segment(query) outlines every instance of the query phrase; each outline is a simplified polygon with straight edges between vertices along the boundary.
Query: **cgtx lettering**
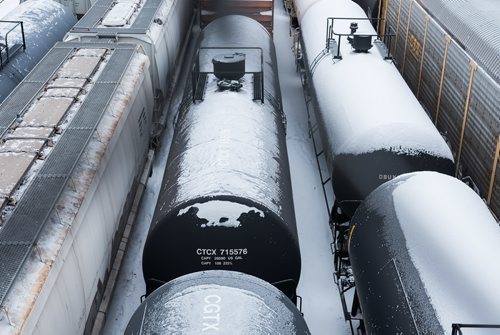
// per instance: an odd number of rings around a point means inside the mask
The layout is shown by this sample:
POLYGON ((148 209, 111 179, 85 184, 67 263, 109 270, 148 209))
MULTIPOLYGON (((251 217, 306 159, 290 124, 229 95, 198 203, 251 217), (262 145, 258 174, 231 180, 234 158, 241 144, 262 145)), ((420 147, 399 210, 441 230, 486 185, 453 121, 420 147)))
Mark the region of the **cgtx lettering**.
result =
POLYGON ((205 304, 203 308, 203 327, 202 331, 204 332, 210 330, 219 331, 220 319, 220 312, 221 308, 220 303, 222 299, 219 295, 207 295, 204 299, 205 304))

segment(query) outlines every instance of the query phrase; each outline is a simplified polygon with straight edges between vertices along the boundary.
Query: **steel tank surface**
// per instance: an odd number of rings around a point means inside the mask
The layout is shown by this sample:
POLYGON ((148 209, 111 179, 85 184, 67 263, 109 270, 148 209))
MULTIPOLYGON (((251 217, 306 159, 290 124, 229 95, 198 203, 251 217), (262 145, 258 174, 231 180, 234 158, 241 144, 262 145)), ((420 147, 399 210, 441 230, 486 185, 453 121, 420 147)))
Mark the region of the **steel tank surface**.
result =
POLYGON ((243 273, 230 271, 212 270, 185 275, 167 283, 148 296, 136 311, 129 322, 125 334, 129 335, 150 334, 223 334, 229 335, 238 334, 310 334, 308 328, 302 315, 295 305, 280 291, 268 283, 258 278, 243 273))
POLYGON ((192 76, 201 78, 194 87, 206 86, 201 90, 196 89, 194 96, 191 85, 187 87, 183 105, 178 116, 162 187, 143 255, 143 269, 148 294, 164 283, 181 275, 199 270, 220 269, 241 271, 261 278, 275 284, 293 299, 300 273, 300 256, 293 204, 285 135, 285 130, 273 42, 266 30, 254 20, 240 16, 228 16, 209 23, 202 33, 198 58, 194 62, 201 69, 192 76), (245 53, 246 72, 240 80, 228 81, 232 86, 235 82, 242 87, 235 90, 221 90, 219 79, 214 76, 212 60, 218 54, 245 53))
POLYGON ((23 25, 26 48, 24 51, 22 49, 10 57, 10 61, 6 62, 6 53, 2 51, 2 67, 0 70, 0 104, 10 93, 44 56, 55 43, 63 38, 65 33, 76 23, 76 18, 67 8, 52 0, 31 0, 22 3, 8 14, 0 18, 0 44, 6 44, 5 38, 10 29, 15 29, 7 35, 7 42, 9 46, 22 45, 22 36, 20 28, 14 28, 15 23, 1 22, 4 21, 22 21, 23 25))
MULTIPOLYGON (((368 334, 452 334, 452 323, 465 324, 498 325, 500 312, 500 271, 497 265, 500 252, 500 228, 481 198, 460 180, 434 172, 417 172, 403 175, 382 185, 370 194, 351 219, 349 251, 359 301, 368 334)), ((464 333, 479 334, 497 334, 500 328, 468 330, 464 328, 464 333)))
POLYGON ((393 64, 391 59, 387 59, 388 51, 383 43, 376 39, 377 35, 366 15, 358 5, 350 0, 330 1, 320 0, 315 2, 295 0, 297 7, 306 11, 299 17, 302 51, 308 76, 309 86, 328 164, 332 174, 332 186, 338 206, 347 217, 351 217, 359 203, 376 187, 401 174, 421 170, 433 170, 449 174, 454 172, 453 156, 446 143, 393 64), (356 50, 347 35, 353 40, 358 36, 371 38, 368 50, 356 50), (327 43, 330 47, 325 49, 327 27, 333 33, 327 43), (355 33, 351 32, 351 24, 356 27, 355 33))

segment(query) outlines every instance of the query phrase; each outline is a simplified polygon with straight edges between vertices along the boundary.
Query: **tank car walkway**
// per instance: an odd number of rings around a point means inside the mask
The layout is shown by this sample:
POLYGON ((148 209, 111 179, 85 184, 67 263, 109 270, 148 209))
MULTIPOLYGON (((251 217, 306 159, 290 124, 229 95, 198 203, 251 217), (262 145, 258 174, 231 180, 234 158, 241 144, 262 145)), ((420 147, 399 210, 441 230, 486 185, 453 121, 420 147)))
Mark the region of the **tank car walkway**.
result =
MULTIPOLYGON (((333 277, 333 257, 330 244, 332 240, 331 232, 328 226, 328 213, 326 209, 312 141, 309 135, 308 121, 301 82, 296 69, 291 49, 292 43, 289 33, 289 19, 284 9, 282 0, 275 1, 274 38, 277 53, 279 72, 284 108, 287 118, 287 142, 293 189, 295 209, 302 257, 302 271, 298 291, 302 299, 302 311, 313 335, 350 334, 348 324, 344 321, 340 299, 333 277)), ((102 334, 118 334, 123 333, 131 316, 140 303, 141 296, 146 291, 141 269, 141 255, 158 194, 158 188, 161 182, 172 135, 172 121, 169 120, 167 130, 163 139, 161 148, 153 165, 153 174, 148 183, 135 225, 128 239, 128 245, 109 307, 105 315, 105 323, 102 334)), ((171 120, 182 95, 184 84, 180 82, 177 89, 178 92, 169 116, 171 120)))

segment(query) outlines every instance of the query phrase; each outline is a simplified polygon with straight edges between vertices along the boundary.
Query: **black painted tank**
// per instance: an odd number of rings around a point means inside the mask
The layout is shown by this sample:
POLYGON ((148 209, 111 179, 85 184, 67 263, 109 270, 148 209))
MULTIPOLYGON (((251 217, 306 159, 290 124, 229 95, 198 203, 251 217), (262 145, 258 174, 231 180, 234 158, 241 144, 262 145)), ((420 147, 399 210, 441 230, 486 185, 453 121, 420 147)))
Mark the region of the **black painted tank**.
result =
POLYGON ((369 18, 377 18, 379 15, 379 0, 354 0, 354 2, 358 4, 366 13, 369 18))
POLYGON ((334 192, 337 199, 344 214, 351 218, 354 214, 360 202, 364 199, 375 189, 382 184, 397 177, 398 176, 407 173, 430 170, 439 172, 450 175, 454 174, 454 162, 450 159, 437 156, 423 152, 416 154, 405 154, 392 151, 388 148, 371 152, 359 154, 353 154, 343 153, 336 156, 332 163, 332 183, 334 192))
POLYGON ((219 269, 239 271, 256 276, 274 284, 293 300, 300 273, 301 263, 292 196, 280 93, 273 42, 266 30, 254 20, 239 16, 229 16, 212 21, 202 32, 199 52, 200 76, 206 71, 204 91, 194 103, 191 84, 186 90, 183 106, 179 113, 158 202, 143 254, 143 270, 148 294, 166 282, 185 274, 203 270, 219 269), (224 54, 245 53, 246 73, 238 82, 241 88, 232 90, 221 89, 219 80, 213 73, 213 55, 224 54), (264 102, 254 97, 258 77, 253 73, 263 70, 264 102))
POLYGON ((268 283, 260 279, 239 272, 225 271, 217 271, 198 272, 180 277, 164 285, 154 292, 141 304, 132 317, 124 333, 128 335, 153 334, 225 334, 229 335, 238 334, 249 334, 256 335, 261 334, 306 335, 310 333, 302 315, 296 307, 284 294, 268 283))
POLYGON ((471 329, 463 329, 464 334, 499 334, 500 327, 489 329, 479 327, 486 325, 500 325, 500 301, 496 292, 500 292, 500 272, 497 265, 500 252, 500 230, 497 223, 480 197, 458 179, 435 172, 418 172, 403 175, 382 185, 369 195, 352 218, 349 246, 349 254, 367 334, 452 334, 453 324, 480 325, 471 329))

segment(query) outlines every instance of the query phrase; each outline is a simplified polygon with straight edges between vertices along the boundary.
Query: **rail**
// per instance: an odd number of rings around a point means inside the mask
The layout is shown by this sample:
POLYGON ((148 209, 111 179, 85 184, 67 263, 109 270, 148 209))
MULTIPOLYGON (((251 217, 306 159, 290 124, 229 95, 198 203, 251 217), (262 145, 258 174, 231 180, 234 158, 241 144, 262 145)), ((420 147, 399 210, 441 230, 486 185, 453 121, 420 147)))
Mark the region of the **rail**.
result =
POLYGON ((2 24, 14 24, 11 28, 6 30, 5 34, 0 34, 0 70, 9 62, 11 57, 15 55, 18 51, 22 49, 24 51, 26 48, 26 44, 24 30, 24 26, 22 21, 16 21, 0 20, 0 28, 2 24), (18 27, 20 28, 20 32, 22 43, 14 43, 16 42, 9 43, 9 35, 18 27))

